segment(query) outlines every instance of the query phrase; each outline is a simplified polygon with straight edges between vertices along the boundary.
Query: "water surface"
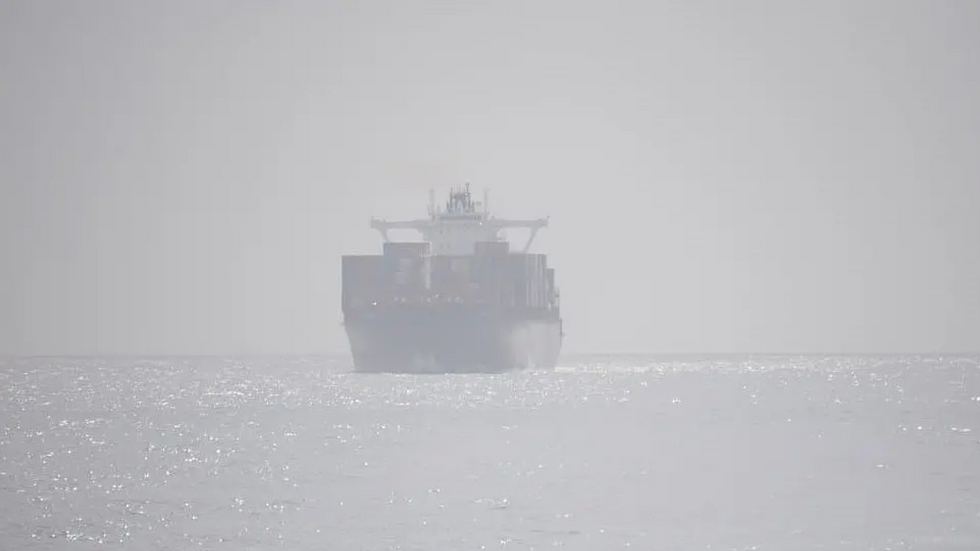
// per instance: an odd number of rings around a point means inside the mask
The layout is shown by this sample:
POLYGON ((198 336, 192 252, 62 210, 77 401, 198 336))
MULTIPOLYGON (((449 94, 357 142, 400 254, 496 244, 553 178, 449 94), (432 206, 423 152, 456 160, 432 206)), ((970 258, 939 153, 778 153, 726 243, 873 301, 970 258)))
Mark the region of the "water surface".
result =
POLYGON ((980 549, 980 358, 974 356, 666 358, 635 356, 567 357, 556 372, 525 372, 496 375, 367 375, 351 373, 347 358, 197 358, 111 359, 33 358, 0 360, 0 549, 356 549, 360 550, 601 549, 980 549))

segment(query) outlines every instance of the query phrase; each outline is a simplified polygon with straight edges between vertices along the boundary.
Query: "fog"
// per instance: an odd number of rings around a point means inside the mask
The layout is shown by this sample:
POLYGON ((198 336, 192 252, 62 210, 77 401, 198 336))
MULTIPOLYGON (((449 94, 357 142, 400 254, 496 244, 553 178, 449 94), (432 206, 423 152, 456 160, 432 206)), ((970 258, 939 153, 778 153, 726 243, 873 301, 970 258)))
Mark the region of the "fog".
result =
POLYGON ((340 322, 340 256, 380 252, 380 237, 368 227, 370 216, 423 217, 429 192, 469 181, 477 192, 489 187, 491 207, 499 216, 551 217, 532 250, 547 253, 561 290, 567 352, 947 352, 980 350, 980 101, 980 3, 966 2, 297 2, 72 2, 6 0, 0 11, 0 354, 275 354, 346 353, 347 343, 340 322))

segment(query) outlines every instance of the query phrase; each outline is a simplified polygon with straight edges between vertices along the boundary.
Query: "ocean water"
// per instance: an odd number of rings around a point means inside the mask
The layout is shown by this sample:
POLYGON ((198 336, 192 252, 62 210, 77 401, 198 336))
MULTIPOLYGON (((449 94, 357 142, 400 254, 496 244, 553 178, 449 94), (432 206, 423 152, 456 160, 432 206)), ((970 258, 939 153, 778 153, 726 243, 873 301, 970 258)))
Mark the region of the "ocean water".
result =
POLYGON ((57 549, 523 550, 528 549, 825 550, 980 549, 980 356, 674 358, 593 356, 565 358, 557 371, 489 375, 354 375, 346 358, 191 358, 113 359, 33 358, 0 360, 0 550, 57 549))

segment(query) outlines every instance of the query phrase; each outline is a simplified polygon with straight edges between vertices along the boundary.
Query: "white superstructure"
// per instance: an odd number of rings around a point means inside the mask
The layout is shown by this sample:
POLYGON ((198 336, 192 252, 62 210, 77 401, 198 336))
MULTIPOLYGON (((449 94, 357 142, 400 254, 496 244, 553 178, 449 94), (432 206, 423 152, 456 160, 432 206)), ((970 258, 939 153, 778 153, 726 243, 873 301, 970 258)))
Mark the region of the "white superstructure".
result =
POLYGON ((444 206, 436 206, 434 192, 430 191, 429 218, 409 221, 389 221, 375 218, 371 219, 371 227, 380 231, 385 241, 389 241, 388 230, 397 229, 413 229, 421 232, 423 240, 430 243, 432 255, 474 255, 475 244, 479 242, 496 242, 506 240, 499 232, 508 228, 528 228, 531 233, 523 251, 527 252, 538 230, 548 225, 548 219, 524 220, 510 220, 493 218, 488 207, 488 195, 485 191, 483 203, 473 202, 468 183, 463 189, 452 189, 444 206))

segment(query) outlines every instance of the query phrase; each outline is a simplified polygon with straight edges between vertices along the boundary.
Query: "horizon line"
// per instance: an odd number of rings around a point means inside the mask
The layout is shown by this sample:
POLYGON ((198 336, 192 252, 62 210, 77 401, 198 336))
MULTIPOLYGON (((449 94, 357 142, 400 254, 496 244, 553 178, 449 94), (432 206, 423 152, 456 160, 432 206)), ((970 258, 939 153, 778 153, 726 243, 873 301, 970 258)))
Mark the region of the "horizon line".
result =
MULTIPOLYGON (((747 356, 768 357, 803 356, 807 357, 818 356, 829 357, 838 356, 875 356, 884 357, 907 356, 980 356, 980 351, 767 351, 745 352, 728 351, 716 352, 662 351, 658 352, 644 351, 596 351, 592 352, 571 352, 563 353, 558 357, 607 356, 617 357, 630 356, 665 357, 743 357, 747 356)), ((146 359, 157 358, 271 358, 275 357, 288 358, 338 357, 351 358, 350 352, 311 352, 307 353, 285 352, 234 353, 94 353, 0 354, 0 358, 7 359, 76 358, 142 358, 146 359)))

